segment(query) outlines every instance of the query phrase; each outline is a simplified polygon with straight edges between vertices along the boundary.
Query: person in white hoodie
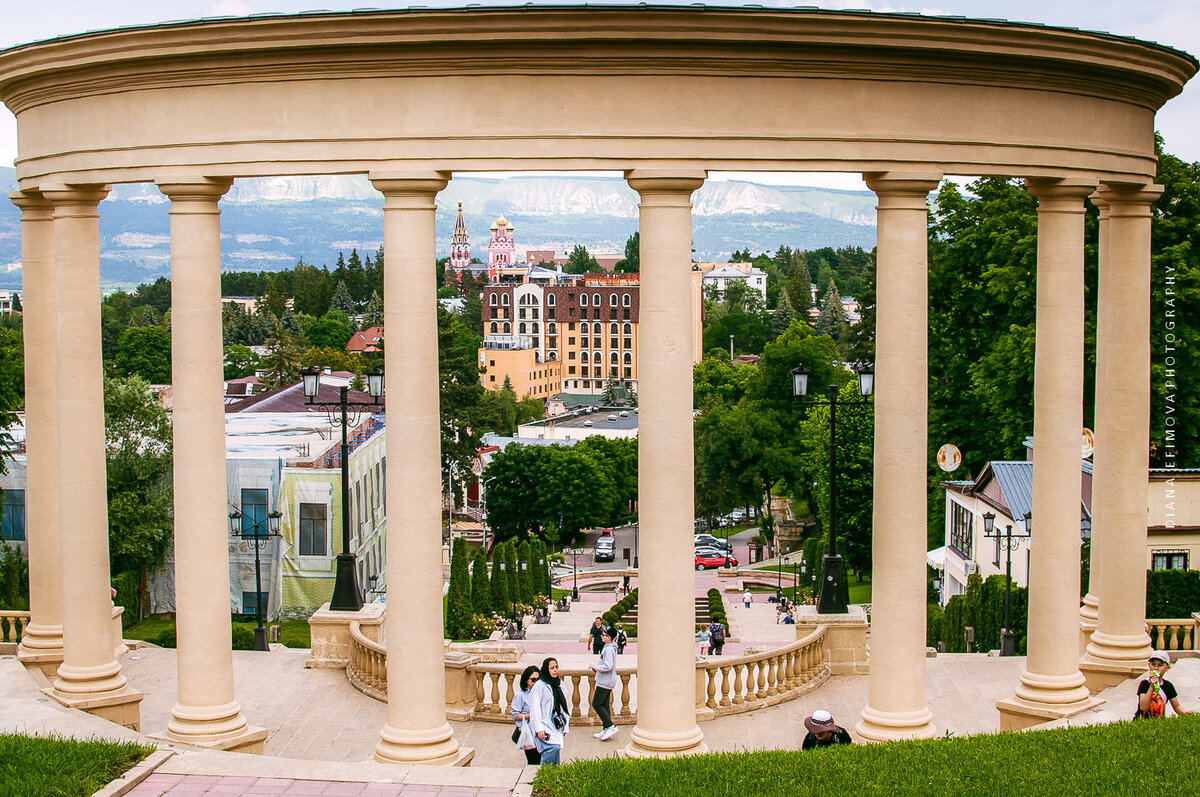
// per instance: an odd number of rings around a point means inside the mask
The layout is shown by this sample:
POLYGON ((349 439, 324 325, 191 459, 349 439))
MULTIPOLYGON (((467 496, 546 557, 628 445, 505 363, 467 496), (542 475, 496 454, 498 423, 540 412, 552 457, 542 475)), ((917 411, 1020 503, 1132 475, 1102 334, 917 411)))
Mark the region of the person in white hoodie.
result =
POLYGON ((556 765, 560 763, 560 754, 565 735, 569 730, 569 708, 562 689, 557 660, 551 657, 544 660, 540 670, 540 677, 530 690, 528 701, 529 721, 536 736, 541 765, 556 765))
POLYGON ((611 719, 611 695, 617 681, 615 660, 616 654, 616 646, 613 640, 614 633, 610 627, 605 627, 601 636, 603 643, 599 661, 588 668, 596 673, 594 694, 592 705, 603 724, 602 731, 593 735, 602 741, 610 739, 619 731, 611 719))

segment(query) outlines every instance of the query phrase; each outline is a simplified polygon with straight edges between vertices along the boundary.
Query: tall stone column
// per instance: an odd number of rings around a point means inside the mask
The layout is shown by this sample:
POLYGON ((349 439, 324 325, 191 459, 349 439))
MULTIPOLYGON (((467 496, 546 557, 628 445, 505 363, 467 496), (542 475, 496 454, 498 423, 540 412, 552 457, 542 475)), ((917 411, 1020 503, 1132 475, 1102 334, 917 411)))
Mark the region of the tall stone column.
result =
POLYGON ((457 765, 469 763, 474 750, 460 747, 446 719, 442 596, 439 374, 435 274, 435 196, 448 183, 448 172, 371 173, 372 185, 384 194, 384 329, 388 343, 384 348, 386 381, 391 385, 388 419, 395 432, 387 434, 387 494, 394 497, 387 524, 388 609, 384 629, 387 649, 388 717, 375 750, 375 758, 382 762, 457 765))
POLYGON ((1150 412, 1150 291, 1151 203, 1163 192, 1160 185, 1103 184, 1099 196, 1107 209, 1108 235, 1102 235, 1097 352, 1096 444, 1092 507, 1093 511, 1092 590, 1100 595, 1097 624, 1080 664, 1090 690, 1095 692, 1144 670, 1152 643, 1146 631, 1144 613, 1146 529, 1145 498, 1150 412))
POLYGON ((229 584, 228 523, 223 392, 223 354, 221 321, 219 200, 233 183, 229 178, 189 177, 158 181, 158 187, 170 200, 172 320, 173 450, 174 530, 178 700, 160 738, 216 749, 261 753, 267 730, 248 726, 234 693, 229 584))
POLYGON ((1081 468, 1084 338, 1083 267, 1084 239, 1084 200, 1096 186, 1063 180, 1030 179, 1026 186, 1038 198, 1037 305, 1034 375, 1034 439, 1031 558, 1029 580, 1028 658, 1013 698, 998 701, 1002 730, 1011 730, 1078 713, 1094 705, 1078 666, 1081 468))
POLYGON ((63 660, 62 591, 58 494, 57 383, 58 358, 55 307, 57 302, 53 240, 53 209, 51 203, 36 191, 10 193, 10 200, 21 209, 22 246, 23 322, 24 327, 27 465, 26 506, 31 620, 22 638, 17 655, 25 667, 36 667, 52 678, 63 660))
POLYGON ((863 710, 856 730, 862 738, 873 741, 932 737, 936 732, 925 698, 927 478, 928 354, 928 213, 926 196, 938 187, 941 173, 888 172, 864 174, 865 182, 878 195, 877 292, 873 525, 873 594, 868 705, 863 710))
MULTIPOLYGON (((1100 585, 1103 578, 1102 554, 1104 545, 1103 502, 1097 501, 1097 497, 1105 488, 1105 480, 1109 474, 1108 469, 1103 465, 1106 453, 1097 450, 1093 455, 1093 466, 1088 590, 1079 609, 1079 656, 1083 655, 1098 622, 1100 585)), ((1089 197, 1099 210, 1098 248, 1099 298, 1097 317, 1097 340, 1105 335, 1113 323, 1110 314, 1117 308, 1115 292, 1122 289, 1114 286, 1112 272, 1108 265, 1110 253, 1109 240, 1110 223, 1109 204, 1098 192, 1089 197)), ((1099 395, 1107 382, 1109 372, 1107 359, 1096 356, 1097 416, 1099 421, 1101 399, 1099 395)), ((1100 426, 1097 422, 1095 430, 1098 436, 1100 426)))
POLYGON ((81 709, 138 730, 142 694, 128 686, 114 655, 108 540, 104 409, 100 332, 99 251, 98 203, 108 194, 108 185, 42 185, 42 194, 53 203, 53 245, 56 275, 58 367, 57 374, 60 539, 64 656, 52 688, 43 691, 65 705, 81 709))
POLYGON ((694 489, 692 394, 692 358, 691 195, 708 176, 701 170, 635 170, 625 173, 629 185, 640 194, 641 320, 639 359, 639 487, 642 534, 639 553, 641 571, 638 691, 638 720, 623 754, 635 757, 660 757, 707 751, 695 717, 694 612, 695 581, 692 552, 694 489))

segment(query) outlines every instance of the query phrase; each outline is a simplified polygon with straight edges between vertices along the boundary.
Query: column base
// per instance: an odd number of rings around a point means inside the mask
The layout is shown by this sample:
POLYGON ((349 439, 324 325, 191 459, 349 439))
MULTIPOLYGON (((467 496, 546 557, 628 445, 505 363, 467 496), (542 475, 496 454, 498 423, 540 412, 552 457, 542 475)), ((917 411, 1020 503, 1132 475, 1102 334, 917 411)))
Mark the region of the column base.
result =
POLYGON ((995 703, 1001 717, 1000 731, 1021 730, 1054 720, 1073 716, 1105 703, 1104 699, 1090 697, 1078 703, 1064 705, 1036 704, 1017 697, 1000 700, 995 703))
POLYGON ((1147 660, 1152 651, 1151 638, 1144 632, 1127 635, 1116 635, 1097 630, 1092 633, 1091 640, 1079 662, 1079 666, 1089 692, 1093 694, 1147 671, 1147 660))
POLYGON ((385 763, 443 766, 468 766, 474 755, 474 749, 460 747, 449 725, 445 723, 439 728, 415 731, 398 729, 388 723, 380 732, 380 740, 375 747, 374 760, 385 763))
POLYGON ((53 687, 40 690, 45 694, 66 707, 80 710, 114 723, 140 732, 140 704, 144 693, 127 686, 114 692, 90 696, 85 694, 75 695, 58 691, 53 687))
POLYGON ((882 742, 902 740, 934 738, 937 734, 937 728, 932 723, 932 715, 927 708, 906 712, 893 712, 874 709, 868 705, 861 713, 861 720, 856 726, 857 737, 868 742, 882 742))
POLYGON ((147 735, 149 738, 171 743, 179 743, 204 749, 262 755, 268 734, 267 729, 254 726, 247 725, 235 735, 217 739, 205 739, 186 734, 173 733, 169 730, 147 735))
POLYGON ((683 732, 670 734, 654 732, 635 726, 631 733, 631 742, 617 752, 619 758, 669 758, 681 755, 703 754, 708 752, 708 746, 703 742, 704 735, 697 725, 683 732))
POLYGON ((62 649, 41 651, 28 649, 22 646, 18 650, 17 656, 21 664, 25 666, 27 670, 39 670, 48 681, 56 677, 58 668, 64 660, 64 653, 62 649))
POLYGON ((1079 625, 1080 633, 1079 650, 1081 658, 1085 653, 1090 642, 1092 634, 1098 626, 1098 612, 1099 602, 1098 598, 1089 592, 1084 598, 1079 611, 1079 625))
POLYGON ((1139 676, 1147 670, 1145 663, 1138 665, 1124 665, 1089 661, 1085 659, 1080 661, 1079 667, 1085 679, 1085 685, 1091 695, 1095 695, 1110 687, 1115 686, 1131 678, 1139 676))

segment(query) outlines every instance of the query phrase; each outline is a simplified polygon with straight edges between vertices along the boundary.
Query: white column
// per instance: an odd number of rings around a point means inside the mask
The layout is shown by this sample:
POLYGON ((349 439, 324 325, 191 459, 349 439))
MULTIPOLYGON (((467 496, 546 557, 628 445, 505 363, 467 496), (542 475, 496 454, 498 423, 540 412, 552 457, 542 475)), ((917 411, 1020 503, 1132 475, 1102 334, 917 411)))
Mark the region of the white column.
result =
POLYGON ((1163 192, 1160 185, 1103 184, 1099 196, 1108 208, 1108 233, 1102 239, 1097 346, 1096 449, 1093 491, 1093 580, 1099 571, 1103 576, 1094 589, 1099 595, 1098 621, 1081 663, 1089 679, 1089 687, 1106 685, 1112 678, 1093 683, 1092 671, 1109 670, 1117 680, 1142 671, 1152 646, 1145 628, 1144 596, 1146 580, 1146 490, 1150 405, 1150 263, 1151 203, 1163 192), (1103 548, 1095 549, 1096 537, 1103 539, 1103 548))
POLYGON ((174 550, 176 581, 178 702, 174 706, 163 738, 216 749, 261 753, 267 731, 249 726, 234 695, 229 586, 228 523, 223 392, 223 354, 221 321, 219 200, 233 183, 229 178, 190 177, 159 181, 158 187, 170 200, 172 328, 174 550))
POLYGON ((926 196, 940 184, 940 172, 889 172, 864 174, 865 182, 878 195, 877 270, 877 305, 872 573, 874 578, 868 703, 857 726, 858 736, 871 741, 932 737, 936 732, 925 698, 927 483, 928 351, 928 213, 926 196))
POLYGON ((1081 516, 1081 448, 1084 335, 1083 259, 1084 247, 1084 198, 1093 192, 1096 185, 1049 179, 1027 180, 1027 187, 1038 199, 1037 307, 1034 376, 1034 439, 1031 555, 1029 581, 1028 657, 1013 699, 998 701, 1003 729, 1022 727, 1082 711, 1093 704, 1078 665, 1081 516))
POLYGON ((42 185, 42 192, 53 204, 53 242, 57 285, 59 504, 61 543, 64 658, 49 694, 66 705, 81 708, 130 727, 139 727, 141 693, 129 688, 114 655, 108 540, 104 409, 100 332, 99 246, 98 203, 108 194, 108 185, 42 185))
POLYGON ((435 196, 448 183, 448 172, 371 173, 372 184, 384 194, 384 246, 386 254, 384 280, 384 327, 389 344, 384 347, 386 381, 390 387, 388 419, 394 432, 387 435, 387 493, 395 497, 387 524, 388 609, 384 626, 387 650, 388 718, 374 752, 376 760, 393 763, 460 764, 469 761, 474 751, 460 747, 446 719, 442 596, 439 374, 435 272, 435 196))
POLYGON ((694 507, 693 422, 692 418, 693 350, 691 259, 691 194, 702 185, 707 173, 701 170, 636 170, 625 173, 628 183, 640 195, 639 214, 641 274, 641 329, 639 337, 639 499, 641 527, 653 533, 641 534, 639 561, 641 566, 638 687, 638 719, 624 754, 636 757, 659 757, 707 751, 695 715, 694 607, 695 579, 691 557, 694 507))
POLYGON ((26 515, 31 619, 21 640, 17 657, 28 667, 38 667, 51 678, 63 660, 62 589, 58 493, 57 387, 58 350, 55 315, 56 297, 52 205, 38 191, 12 192, 9 198, 21 209, 23 310, 25 358, 25 392, 27 460, 26 515))

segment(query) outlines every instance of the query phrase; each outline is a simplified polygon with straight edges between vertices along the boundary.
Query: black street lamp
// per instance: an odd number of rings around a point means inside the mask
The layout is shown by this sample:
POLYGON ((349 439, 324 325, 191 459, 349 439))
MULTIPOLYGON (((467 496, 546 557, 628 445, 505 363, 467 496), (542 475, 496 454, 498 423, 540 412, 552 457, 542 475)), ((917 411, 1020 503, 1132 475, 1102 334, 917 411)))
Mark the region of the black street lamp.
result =
POLYGON ((989 538, 998 539, 1000 546, 1006 551, 1006 584, 1004 614, 1004 626, 1001 632, 1001 641, 1000 656, 1016 656, 1015 642, 1010 622, 1011 568, 1011 552, 1014 547, 1019 545, 1023 537, 1029 537, 1031 522, 1031 513, 1027 512, 1024 518, 1026 531, 1024 535, 1020 535, 1014 540, 1012 535, 1013 527, 1007 523, 1003 534, 994 526, 995 516, 992 512, 983 514, 985 536, 989 538))
POLYGON ((564 556, 569 554, 572 558, 573 572, 573 582, 572 601, 579 601, 577 573, 577 557, 584 552, 578 549, 564 548, 563 551, 564 556))
POLYGON ((635 542, 634 551, 633 566, 636 570, 639 566, 639 531, 640 521, 634 521, 634 528, 635 542))
POLYGON ((367 373, 369 395, 373 398, 371 402, 348 401, 348 387, 339 386, 339 401, 335 403, 313 401, 318 396, 321 368, 314 366, 302 372, 304 394, 308 397, 308 404, 318 406, 328 415, 330 423, 341 426, 340 466, 341 473, 342 527, 342 552, 337 555, 336 577, 329 609, 336 611, 358 611, 364 604, 364 596, 357 579, 356 556, 350 549, 350 505, 348 428, 357 427, 364 417, 356 409, 362 407, 377 407, 383 393, 384 379, 382 371, 377 369, 367 373), (352 415, 347 412, 353 406, 357 411, 352 415))
MULTIPOLYGON (((873 371, 867 364, 856 368, 858 376, 859 392, 864 398, 859 401, 838 400, 838 386, 829 384, 827 400, 808 400, 798 402, 807 406, 830 406, 829 479, 828 495, 829 505, 828 553, 822 559, 821 584, 817 607, 819 614, 848 614, 848 606, 843 594, 844 572, 842 558, 836 552, 836 490, 837 482, 836 437, 836 410, 839 405, 865 406, 870 404, 869 398, 873 392, 873 371)), ((793 369, 793 394, 798 400, 806 395, 809 370, 801 366, 793 369)))
POLYGON ((264 613, 262 601, 260 547, 270 541, 273 536, 278 538, 282 513, 277 510, 267 514, 266 521, 245 515, 236 507, 229 515, 232 535, 245 539, 249 539, 254 548, 254 557, 256 586, 255 609, 257 623, 254 636, 253 651, 269 651, 269 647, 264 622, 264 613), (262 531, 265 523, 268 530, 262 531))

